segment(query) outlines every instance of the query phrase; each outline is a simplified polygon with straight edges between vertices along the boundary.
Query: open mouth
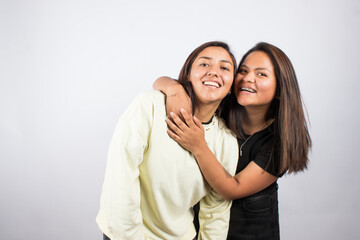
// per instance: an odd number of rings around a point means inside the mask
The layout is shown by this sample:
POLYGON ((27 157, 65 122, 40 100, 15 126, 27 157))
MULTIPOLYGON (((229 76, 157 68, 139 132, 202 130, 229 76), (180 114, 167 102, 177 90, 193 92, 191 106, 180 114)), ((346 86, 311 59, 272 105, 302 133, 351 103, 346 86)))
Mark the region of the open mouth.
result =
POLYGON ((220 84, 216 82, 212 81, 205 81, 202 83, 206 86, 209 86, 219 88, 220 86, 220 84))
POLYGON ((256 93, 256 91, 255 90, 250 88, 243 87, 242 86, 241 91, 245 91, 251 93, 256 93))

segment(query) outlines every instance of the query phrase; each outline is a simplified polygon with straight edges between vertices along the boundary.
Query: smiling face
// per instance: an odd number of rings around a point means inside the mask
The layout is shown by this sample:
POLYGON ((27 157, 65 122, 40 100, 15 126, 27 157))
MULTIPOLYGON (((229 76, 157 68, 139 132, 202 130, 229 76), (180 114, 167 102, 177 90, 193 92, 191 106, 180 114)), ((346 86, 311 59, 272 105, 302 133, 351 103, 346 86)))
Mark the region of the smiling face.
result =
POLYGON ((192 84, 194 92, 199 102, 200 106, 210 104, 219 105, 222 99, 226 96, 230 90, 233 82, 234 76, 234 67, 232 59, 227 51, 221 47, 216 47, 212 46, 207 48, 200 52, 194 61, 192 65, 190 73, 189 80, 192 84))
POLYGON ((273 65, 269 56, 265 53, 261 51, 254 51, 248 55, 243 63, 239 68, 235 81, 234 85, 234 89, 237 99, 238 103, 243 106, 248 110, 252 108, 263 108, 266 113, 275 95, 276 89, 276 79, 273 65))

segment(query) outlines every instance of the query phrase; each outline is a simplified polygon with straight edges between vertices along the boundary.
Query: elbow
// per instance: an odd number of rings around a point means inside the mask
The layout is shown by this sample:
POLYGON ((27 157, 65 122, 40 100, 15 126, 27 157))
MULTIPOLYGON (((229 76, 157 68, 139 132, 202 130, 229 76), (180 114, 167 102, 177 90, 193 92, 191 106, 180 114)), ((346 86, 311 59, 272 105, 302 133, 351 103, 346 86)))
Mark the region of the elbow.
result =
POLYGON ((166 84, 169 79, 172 79, 166 76, 162 76, 158 78, 154 81, 153 86, 153 90, 161 91, 163 92, 164 88, 163 90, 164 83, 166 87, 167 84, 166 84))
POLYGON ((161 77, 159 78, 157 78, 154 82, 152 86, 153 88, 153 90, 159 90, 159 88, 158 84, 159 86, 158 82, 161 77))
POLYGON ((231 184, 229 184, 229 188, 225 189, 224 190, 224 191, 218 193, 226 200, 232 200, 240 198, 239 194, 240 190, 239 192, 240 187, 240 183, 236 178, 232 178, 234 181, 231 188, 231 184))
POLYGON ((226 200, 229 200, 230 201, 238 198, 235 194, 234 192, 230 192, 228 193, 224 193, 220 195, 226 200))
POLYGON ((153 89, 156 90, 160 90, 159 85, 159 81, 160 81, 166 77, 164 76, 162 76, 158 78, 154 81, 153 85, 153 89))
POLYGON ((223 199, 224 199, 228 201, 234 200, 235 199, 228 195, 222 195, 223 199))

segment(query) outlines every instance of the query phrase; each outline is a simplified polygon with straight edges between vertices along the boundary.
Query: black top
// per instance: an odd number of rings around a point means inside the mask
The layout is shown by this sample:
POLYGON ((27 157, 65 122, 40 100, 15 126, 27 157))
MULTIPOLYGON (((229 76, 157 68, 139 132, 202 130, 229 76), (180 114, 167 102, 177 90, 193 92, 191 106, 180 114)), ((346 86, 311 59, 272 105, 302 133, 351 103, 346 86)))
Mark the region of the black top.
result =
MULTIPOLYGON (((276 180, 274 183, 261 191, 252 195, 234 200, 231 208, 229 230, 227 240, 263 239, 266 240, 279 240, 279 228, 278 207, 277 192, 278 188, 276 180)), ((275 140, 274 130, 275 124, 274 122, 266 128, 250 136, 246 136, 246 139, 238 139, 239 149, 241 148, 242 152, 242 157, 239 152, 239 158, 236 173, 242 171, 252 160, 260 167, 272 175, 280 177, 279 170, 280 161, 279 152, 279 141, 275 140)))
POLYGON ((279 173, 280 160, 279 149, 279 144, 276 144, 274 138, 274 122, 266 128, 249 136, 248 134, 247 138, 243 140, 238 138, 239 150, 239 158, 236 173, 238 173, 244 169, 251 161, 255 162, 257 165, 269 173, 275 176, 281 177, 283 175, 279 173), (241 145, 242 155, 240 157, 240 149, 241 145), (246 143, 242 146, 242 145, 248 138, 246 143))

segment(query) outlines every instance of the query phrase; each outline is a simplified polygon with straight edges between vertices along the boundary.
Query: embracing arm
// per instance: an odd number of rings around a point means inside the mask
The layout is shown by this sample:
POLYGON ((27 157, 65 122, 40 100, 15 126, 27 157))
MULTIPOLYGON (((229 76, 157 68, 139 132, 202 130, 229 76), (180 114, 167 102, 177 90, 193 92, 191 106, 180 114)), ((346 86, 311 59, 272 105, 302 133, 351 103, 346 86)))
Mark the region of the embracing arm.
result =
POLYGON ((205 146, 199 151, 193 153, 203 174, 208 182, 214 189, 216 191, 226 199, 236 199, 245 197, 251 195, 260 191, 264 189, 276 181, 277 177, 270 174, 265 171, 254 162, 250 162, 246 168, 234 176, 231 176, 221 165, 207 146, 205 146))
POLYGON ((180 84, 175 80, 169 77, 163 76, 155 80, 155 81, 153 84, 153 89, 156 90, 163 92, 166 96, 171 97, 169 96, 176 95, 179 91, 183 90, 181 84, 180 84))
POLYGON ((170 129, 167 133, 182 146, 193 153, 204 176, 213 189, 226 199, 234 199, 246 197, 262 190, 277 180, 277 177, 272 175, 265 171, 254 162, 249 163, 246 168, 234 176, 231 176, 223 167, 208 147, 205 141, 203 128, 201 122, 195 117, 192 118, 185 110, 180 110, 185 120, 186 124, 175 114, 171 112, 171 116, 175 123, 168 120, 167 123, 170 129))
POLYGON ((166 111, 168 115, 170 112, 174 112, 180 114, 179 109, 182 108, 186 109, 186 111, 191 112, 192 110, 192 106, 191 101, 188 95, 182 85, 180 84, 175 80, 164 76, 159 78, 154 82, 153 87, 154 90, 158 90, 165 94, 166 96, 166 111))

